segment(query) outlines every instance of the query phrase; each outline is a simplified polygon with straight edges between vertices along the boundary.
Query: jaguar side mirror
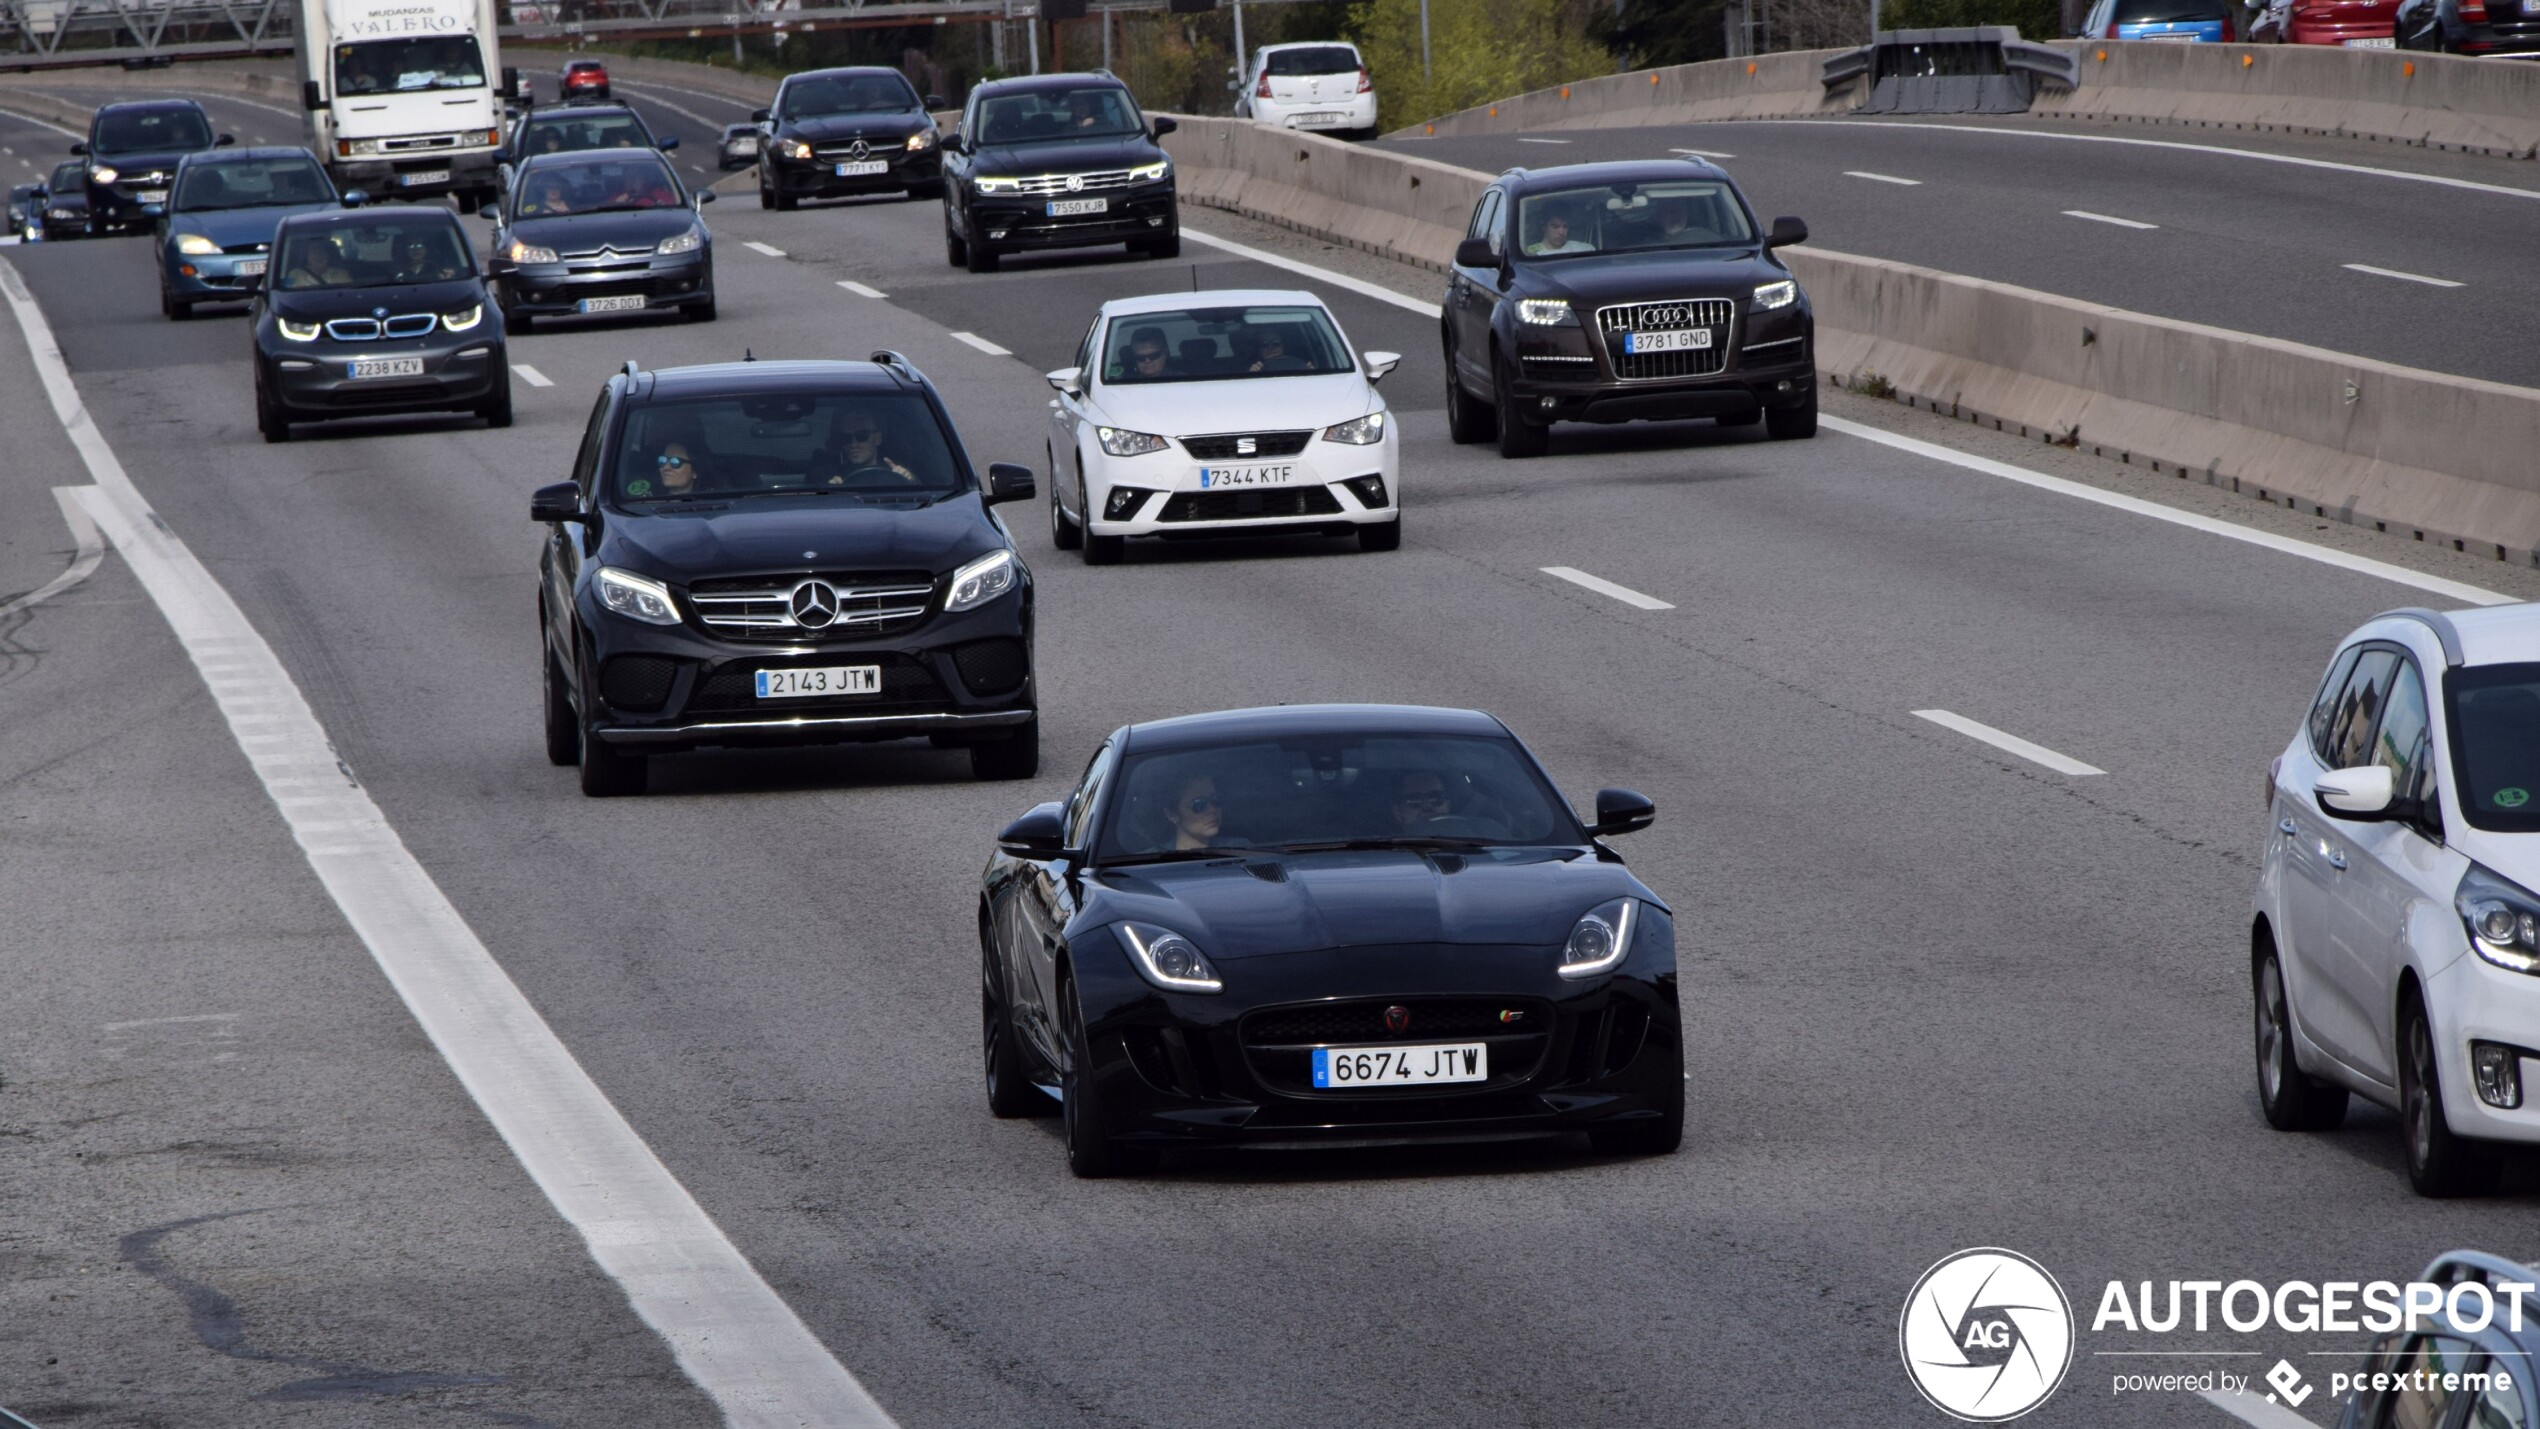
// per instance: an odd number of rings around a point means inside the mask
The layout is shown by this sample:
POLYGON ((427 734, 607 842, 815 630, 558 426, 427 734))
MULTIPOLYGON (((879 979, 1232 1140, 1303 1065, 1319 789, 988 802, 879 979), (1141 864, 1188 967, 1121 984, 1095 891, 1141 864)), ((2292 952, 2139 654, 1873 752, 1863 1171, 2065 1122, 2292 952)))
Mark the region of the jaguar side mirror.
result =
POLYGON ((1466 238, 1459 242, 1454 255, 1454 262, 1457 267, 1478 268, 1494 268, 1500 265, 1499 255, 1493 251, 1487 238, 1466 238))
POLYGON ((1037 805, 1005 827, 996 838, 999 850, 1017 858, 1040 860, 1058 858, 1063 852, 1064 828, 1064 805, 1053 801, 1037 805))
POLYGON ((1807 225, 1802 219, 1791 216, 1775 217, 1765 245, 1768 249, 1805 243, 1809 236, 1807 225))
POLYGON ((1380 381, 1398 365, 1402 359, 1401 354, 1382 351, 1370 351, 1363 354, 1368 380, 1372 384, 1380 381))
POLYGON ((681 143, 680 137, 676 135, 666 135, 658 138, 655 145, 660 151, 667 152, 678 150, 681 143))
POLYGON ((2391 770, 2378 764, 2332 771, 2322 774, 2314 783, 2314 794, 2319 807, 2332 817, 2356 821, 2374 821, 2388 819, 2398 812, 2394 777, 2391 770))
POLYGON ((1053 389, 1069 396, 1081 396, 1083 389, 1083 368, 1072 366, 1047 372, 1044 377, 1053 389))
POLYGON ((579 486, 569 481, 539 487, 531 495, 531 520, 542 523, 556 523, 580 520, 582 515, 579 486))
POLYGON ((1650 799, 1633 791, 1617 788, 1600 789, 1596 798, 1596 820, 1590 832, 1600 837, 1639 831, 1650 826, 1655 816, 1654 804, 1650 799))
POLYGON ((1016 463, 996 462, 990 464, 984 503, 990 505, 1033 499, 1037 493, 1036 478, 1032 468, 1016 463))

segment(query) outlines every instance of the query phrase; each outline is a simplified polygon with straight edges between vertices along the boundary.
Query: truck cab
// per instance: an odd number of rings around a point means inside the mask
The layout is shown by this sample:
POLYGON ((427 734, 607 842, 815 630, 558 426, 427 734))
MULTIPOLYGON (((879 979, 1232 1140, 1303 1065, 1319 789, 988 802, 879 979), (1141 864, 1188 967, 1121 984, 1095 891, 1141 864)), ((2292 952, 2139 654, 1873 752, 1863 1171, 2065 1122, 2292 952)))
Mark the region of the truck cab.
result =
POLYGON ((510 76, 498 69, 494 0, 302 0, 298 46, 311 149, 321 157, 339 190, 359 190, 376 198, 437 198, 456 193, 467 210, 491 201, 497 191, 496 167, 501 137, 500 93, 510 91, 510 76))

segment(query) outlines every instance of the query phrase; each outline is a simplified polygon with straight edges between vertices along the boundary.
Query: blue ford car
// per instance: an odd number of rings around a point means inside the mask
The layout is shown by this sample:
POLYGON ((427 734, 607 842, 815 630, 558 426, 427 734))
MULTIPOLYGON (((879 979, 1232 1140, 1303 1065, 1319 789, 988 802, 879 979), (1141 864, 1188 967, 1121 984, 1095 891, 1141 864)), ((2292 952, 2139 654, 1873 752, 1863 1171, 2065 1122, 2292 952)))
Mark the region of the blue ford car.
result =
POLYGON ((188 319, 196 302, 247 302, 266 268, 276 229, 286 217, 340 207, 336 191, 317 161, 297 147, 262 147, 239 150, 209 150, 186 155, 176 166, 166 210, 157 223, 162 313, 172 319, 188 319))
POLYGON ((2235 17, 2238 0, 2096 0, 2080 31, 2080 39, 2228 43, 2237 40, 2235 17))

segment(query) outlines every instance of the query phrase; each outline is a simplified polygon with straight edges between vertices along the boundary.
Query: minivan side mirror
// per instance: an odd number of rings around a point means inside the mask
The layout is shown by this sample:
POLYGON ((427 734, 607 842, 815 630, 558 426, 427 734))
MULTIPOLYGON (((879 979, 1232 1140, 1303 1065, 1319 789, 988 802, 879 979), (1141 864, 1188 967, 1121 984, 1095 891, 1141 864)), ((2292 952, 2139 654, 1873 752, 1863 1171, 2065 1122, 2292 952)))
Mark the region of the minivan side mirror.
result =
POLYGON ((1639 831, 1649 827, 1654 820, 1655 812, 1653 801, 1636 792, 1619 788, 1599 789, 1596 799, 1596 821, 1589 832, 1599 837, 1639 831))
POLYGON ((1806 223, 1799 218, 1791 216, 1781 216, 1774 219, 1765 245, 1767 249, 1804 243, 1808 240, 1809 234, 1806 223))
POLYGON ((1178 130, 1178 121, 1168 116, 1158 116, 1153 120, 1152 133, 1154 137, 1159 138, 1178 130))
POLYGON ((1468 238, 1459 242, 1454 255, 1455 266, 1477 268, 1495 268, 1500 266, 1500 256, 1492 250, 1487 238, 1468 238))
POLYGON ((582 516, 579 487, 576 483, 569 481, 542 486, 533 491, 531 499, 531 520, 543 523, 554 523, 580 520, 582 516))
POLYGON ((1006 826, 996 837, 999 850, 1015 857, 1036 860, 1052 859, 1062 855, 1064 836, 1064 805, 1056 800, 1037 805, 1006 826))
POLYGON ((2355 821, 2379 821, 2398 816, 2394 775, 2386 766, 2372 765, 2325 772, 2314 781, 2314 794, 2319 807, 2330 816, 2355 821))
POLYGON ((983 503, 991 505, 1034 498, 1037 493, 1035 473, 1031 467, 1015 463, 995 462, 988 467, 988 484, 983 503))

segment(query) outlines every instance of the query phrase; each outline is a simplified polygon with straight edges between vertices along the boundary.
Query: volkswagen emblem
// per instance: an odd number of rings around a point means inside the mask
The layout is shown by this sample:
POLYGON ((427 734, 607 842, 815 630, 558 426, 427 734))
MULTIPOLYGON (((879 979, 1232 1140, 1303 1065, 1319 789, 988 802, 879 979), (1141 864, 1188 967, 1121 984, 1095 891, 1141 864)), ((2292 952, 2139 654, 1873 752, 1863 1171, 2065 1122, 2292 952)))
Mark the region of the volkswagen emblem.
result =
POLYGON ((1256 439, 1251 436, 1243 436, 1236 439, 1235 450, 1237 455, 1248 456, 1257 454, 1258 447, 1256 439))
POLYGON ((807 580, 797 585, 790 594, 789 609, 796 624, 804 629, 821 629, 830 625, 838 616, 840 605, 836 591, 824 581, 807 580))
POLYGON ((1081 191, 1084 187, 1084 177, 1080 174, 1072 174, 1067 177, 1066 188, 1072 192, 1081 191))
POLYGON ((1390 1035, 1400 1036, 1406 1034, 1410 1025, 1410 1013, 1407 1007, 1399 1005, 1385 1007, 1383 1014, 1384 1025, 1390 1035))

